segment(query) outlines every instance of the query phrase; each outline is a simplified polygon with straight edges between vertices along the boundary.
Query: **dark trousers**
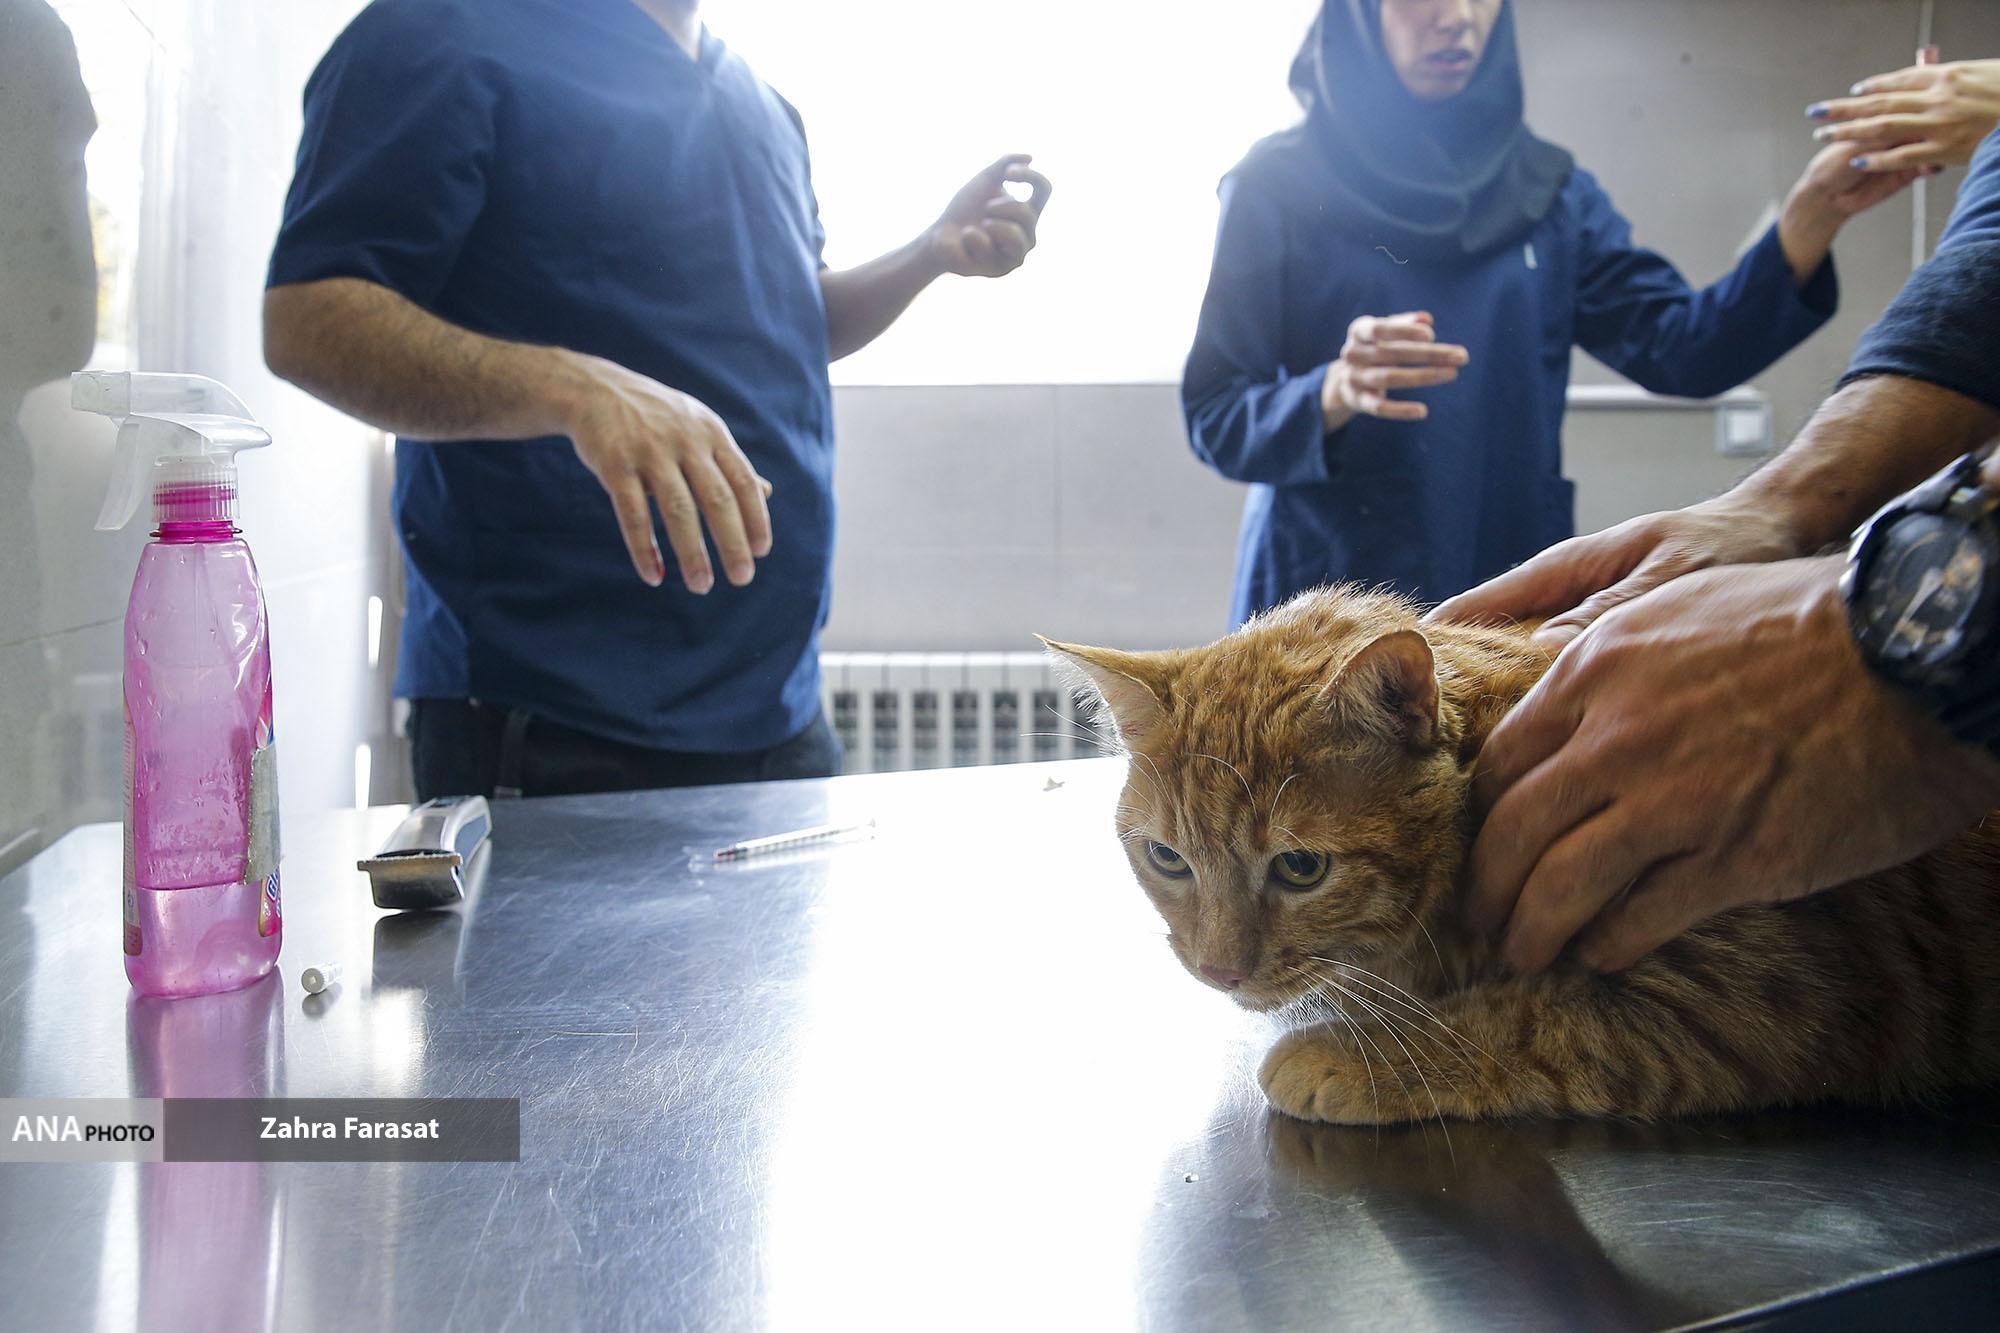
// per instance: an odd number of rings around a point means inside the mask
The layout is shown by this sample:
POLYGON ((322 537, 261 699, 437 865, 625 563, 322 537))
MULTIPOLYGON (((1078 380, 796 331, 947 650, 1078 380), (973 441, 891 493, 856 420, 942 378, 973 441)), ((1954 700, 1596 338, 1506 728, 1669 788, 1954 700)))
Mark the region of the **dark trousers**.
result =
POLYGON ((822 712, 803 732, 769 749, 740 753, 690 753, 650 749, 593 736, 503 707, 459 699, 413 699, 409 724, 415 785, 419 801, 447 795, 547 796, 833 776, 839 771, 844 755, 822 712))

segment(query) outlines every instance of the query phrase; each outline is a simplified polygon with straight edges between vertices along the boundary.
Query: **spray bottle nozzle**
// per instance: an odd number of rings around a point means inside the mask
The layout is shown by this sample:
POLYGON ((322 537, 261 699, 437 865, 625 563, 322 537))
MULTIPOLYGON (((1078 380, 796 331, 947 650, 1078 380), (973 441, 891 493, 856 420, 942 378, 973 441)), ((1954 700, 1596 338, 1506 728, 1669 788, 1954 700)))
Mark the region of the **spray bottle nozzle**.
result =
POLYGON ((271 444, 270 436, 251 419, 247 407, 224 385, 201 376, 120 372, 80 372, 72 376, 72 406, 77 410, 107 416, 119 422, 117 452, 103 507, 95 525, 100 530, 122 529, 136 510, 143 492, 152 491, 157 519, 164 521, 228 521, 235 516, 235 453, 271 444))

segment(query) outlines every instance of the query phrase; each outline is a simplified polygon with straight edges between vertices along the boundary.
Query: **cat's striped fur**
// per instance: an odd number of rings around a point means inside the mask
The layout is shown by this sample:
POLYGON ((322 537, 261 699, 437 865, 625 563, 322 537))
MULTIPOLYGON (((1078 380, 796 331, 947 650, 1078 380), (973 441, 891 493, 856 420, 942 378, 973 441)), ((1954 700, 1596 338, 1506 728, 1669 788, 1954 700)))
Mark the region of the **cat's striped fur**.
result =
POLYGON ((1659 1117, 1829 1099, 1882 1104, 2000 1078, 2000 836, 1983 824, 1916 862, 1785 905, 1743 907, 1711 919, 1621 974, 1597 975, 1565 962, 1526 979, 1506 976, 1487 943, 1459 927, 1454 899, 1473 829, 1466 798, 1472 763, 1485 736, 1549 665, 1524 631, 1419 624, 1414 608, 1383 594, 1327 589, 1304 595, 1207 648, 1138 654, 1052 644, 1098 686, 1131 758, 1116 825, 1141 882, 1170 926, 1169 942, 1187 967, 1218 963, 1246 975, 1231 997, 1298 1021, 1266 1059, 1261 1081, 1276 1107, 1303 1118, 1354 1123, 1519 1115, 1659 1117), (1434 656, 1438 696, 1434 728, 1412 745, 1378 643, 1419 632, 1434 656), (1288 848, 1329 852, 1332 867, 1318 888, 1297 893, 1271 880, 1271 858, 1288 848), (1170 878, 1148 856, 1150 842, 1175 850, 1192 873, 1170 878))

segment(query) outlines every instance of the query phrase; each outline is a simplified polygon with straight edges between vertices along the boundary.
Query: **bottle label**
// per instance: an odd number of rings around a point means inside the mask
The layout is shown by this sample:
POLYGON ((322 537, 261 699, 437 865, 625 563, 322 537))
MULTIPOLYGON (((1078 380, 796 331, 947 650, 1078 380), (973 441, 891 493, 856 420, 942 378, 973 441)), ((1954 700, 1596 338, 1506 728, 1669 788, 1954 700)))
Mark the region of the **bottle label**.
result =
POLYGON ((278 810, 278 793, 271 697, 268 682, 256 727, 256 746, 251 757, 248 799, 246 803, 247 851, 244 881, 259 891, 258 925, 260 938, 278 933, 282 923, 279 870, 281 855, 278 810))
POLYGON ((128 703, 123 708, 123 730, 124 736, 122 765, 123 825, 123 953, 135 957, 142 953, 143 939, 139 924, 136 901, 136 863, 134 821, 135 737, 128 703))

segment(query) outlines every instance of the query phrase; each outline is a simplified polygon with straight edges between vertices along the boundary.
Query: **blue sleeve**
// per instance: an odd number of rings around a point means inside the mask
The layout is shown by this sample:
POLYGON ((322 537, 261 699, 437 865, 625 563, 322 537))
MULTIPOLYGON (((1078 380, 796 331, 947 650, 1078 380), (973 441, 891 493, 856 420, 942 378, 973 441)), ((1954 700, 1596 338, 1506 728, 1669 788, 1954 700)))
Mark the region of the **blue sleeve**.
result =
POLYGON ((418 3, 378 3, 366 7, 334 44, 306 85, 303 129, 295 171, 266 281, 270 287, 340 276, 371 280, 427 307, 435 302, 484 203, 494 138, 493 93, 461 36, 431 17, 443 11, 418 3))
POLYGON ((1329 479, 1328 444, 1321 401, 1325 365, 1297 371, 1288 366, 1283 350, 1285 233, 1282 217, 1272 202, 1237 182, 1224 181, 1221 216, 1210 281, 1182 382, 1182 404, 1193 453, 1223 476, 1237 481, 1276 484, 1321 483, 1329 479))
POLYGON ((1984 140, 1959 191, 1957 205, 1935 254, 1914 274, 1882 316, 1861 338, 1842 384, 1869 375, 1893 374, 1927 381, 2000 409, 2000 365, 1995 349, 2000 347, 2000 130, 1984 140))
POLYGON ((815 191, 811 184, 810 149, 802 117, 791 103, 773 90, 773 95, 786 113, 797 133, 806 157, 806 193, 810 212, 809 227, 809 239, 820 270, 825 271, 828 267, 824 257, 825 234, 815 191))
POLYGON ((1633 242, 1630 223, 1618 213, 1594 178, 1579 169, 1575 184, 1580 226, 1575 334, 1577 343, 1595 357, 1653 393, 1692 398, 1716 397, 1758 374, 1821 327, 1838 309, 1838 283, 1831 256, 1802 289, 1797 286, 1773 225, 1726 276, 1706 288, 1695 290, 1666 258, 1633 242))

